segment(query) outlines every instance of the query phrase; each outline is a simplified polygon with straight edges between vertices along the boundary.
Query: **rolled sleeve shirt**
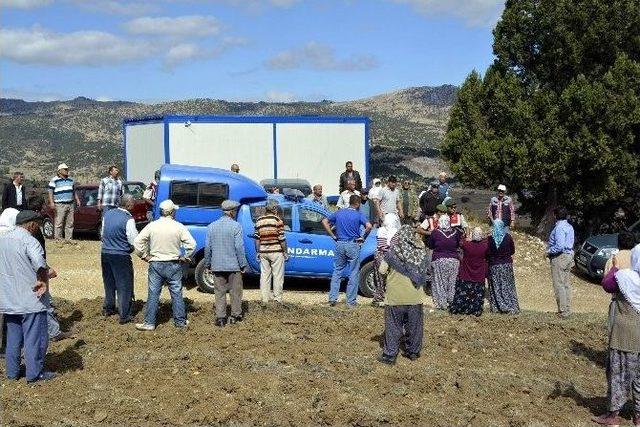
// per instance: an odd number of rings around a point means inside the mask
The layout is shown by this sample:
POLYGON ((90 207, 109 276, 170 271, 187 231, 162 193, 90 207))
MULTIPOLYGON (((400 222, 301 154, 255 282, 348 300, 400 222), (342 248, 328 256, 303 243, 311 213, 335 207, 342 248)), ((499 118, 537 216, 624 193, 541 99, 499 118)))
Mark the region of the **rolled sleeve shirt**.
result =
POLYGON ((48 310, 46 306, 33 290, 37 280, 37 272, 41 269, 47 269, 43 248, 37 240, 22 227, 18 227, 0 236, 0 313, 7 314, 30 314, 48 310))
POLYGON ((248 264, 246 258, 241 225, 236 221, 225 215, 208 226, 205 245, 205 266, 216 272, 235 272, 240 271, 246 268, 248 264))
POLYGON ((123 185, 121 179, 115 179, 109 176, 102 179, 99 186, 97 199, 105 206, 112 206, 114 207, 119 205, 121 197, 123 193, 123 185))
POLYGON ((572 254, 574 245, 574 229, 567 220, 558 220, 556 223, 549 237, 547 253, 552 254, 556 254, 565 253, 572 254))

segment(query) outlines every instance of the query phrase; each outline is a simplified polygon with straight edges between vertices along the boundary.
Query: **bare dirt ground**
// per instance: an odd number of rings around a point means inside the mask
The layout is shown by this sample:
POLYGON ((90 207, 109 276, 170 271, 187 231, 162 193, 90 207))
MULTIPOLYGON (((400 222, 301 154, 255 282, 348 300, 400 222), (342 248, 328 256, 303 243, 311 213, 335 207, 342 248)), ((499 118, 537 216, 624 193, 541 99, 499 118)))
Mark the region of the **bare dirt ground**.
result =
MULTIPOLYGON (((186 332, 173 328, 168 301, 163 302, 156 332, 137 333, 131 325, 118 326, 116 319, 101 317, 101 282, 98 241, 80 241, 77 246, 48 245, 50 263, 61 275, 51 286, 63 327, 73 329, 77 338, 51 344, 46 365, 60 374, 56 380, 37 385, 1 380, 0 425, 141 426, 192 425, 413 425, 586 426, 591 415, 606 410, 606 386, 604 368, 606 345, 605 313, 609 300, 598 285, 574 278, 574 305, 578 314, 568 320, 557 319, 548 270, 539 241, 516 232, 516 275, 521 306, 525 311, 517 316, 484 315, 477 318, 444 315, 426 309, 423 357, 414 363, 400 357, 396 366, 389 367, 376 362, 383 326, 383 312, 366 304, 355 310, 325 306, 327 282, 285 283, 287 306, 261 309, 255 283, 245 293, 247 320, 220 330, 213 325, 212 297, 193 288, 186 291, 191 325, 186 332)), ((136 261, 137 318, 141 320, 146 291, 145 264, 136 261)))

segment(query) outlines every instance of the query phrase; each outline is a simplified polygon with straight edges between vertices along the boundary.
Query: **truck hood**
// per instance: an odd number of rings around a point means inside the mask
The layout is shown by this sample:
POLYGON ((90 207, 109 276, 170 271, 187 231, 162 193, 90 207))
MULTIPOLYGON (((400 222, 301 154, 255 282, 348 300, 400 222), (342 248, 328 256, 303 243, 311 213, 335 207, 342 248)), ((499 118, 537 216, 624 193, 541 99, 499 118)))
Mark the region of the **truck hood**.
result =
POLYGON ((600 249, 603 248, 613 248, 617 247, 618 234, 605 234, 601 235, 595 235, 590 237, 586 239, 586 242, 600 249))

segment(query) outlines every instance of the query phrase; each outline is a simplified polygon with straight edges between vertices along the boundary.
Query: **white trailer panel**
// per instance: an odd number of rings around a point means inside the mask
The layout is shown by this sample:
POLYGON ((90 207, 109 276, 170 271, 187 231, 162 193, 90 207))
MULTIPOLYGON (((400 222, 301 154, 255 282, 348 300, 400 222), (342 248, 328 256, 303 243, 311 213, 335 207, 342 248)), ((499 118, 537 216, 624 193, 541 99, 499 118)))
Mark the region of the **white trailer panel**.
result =
POLYGON ((325 194, 338 194, 340 174, 345 171, 345 164, 348 160, 352 161, 355 169, 360 171, 364 186, 368 181, 366 162, 365 123, 277 123, 276 128, 276 141, 278 164, 278 176, 284 178, 298 178, 307 179, 312 185, 319 184, 323 185, 325 194))
POLYGON ((164 144, 164 123, 149 123, 129 125, 125 126, 125 168, 127 180, 136 181, 147 183, 153 179, 155 171, 159 169, 161 165, 165 163, 164 144))
POLYGON ((169 130, 170 151, 169 157, 172 164, 196 166, 217 167, 223 169, 229 169, 232 164, 236 163, 240 165, 242 174, 258 181, 273 176, 274 162, 273 137, 273 125, 269 123, 191 123, 188 127, 181 123, 169 123, 169 130))

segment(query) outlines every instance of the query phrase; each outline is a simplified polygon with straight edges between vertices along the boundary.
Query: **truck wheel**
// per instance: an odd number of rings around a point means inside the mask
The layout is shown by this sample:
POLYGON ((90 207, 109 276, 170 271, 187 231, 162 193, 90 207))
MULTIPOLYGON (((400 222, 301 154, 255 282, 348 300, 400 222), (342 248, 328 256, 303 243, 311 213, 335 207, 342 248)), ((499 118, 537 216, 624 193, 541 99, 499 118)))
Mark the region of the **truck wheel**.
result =
POLYGON ((214 287, 215 281, 214 275, 207 271, 205 267, 204 258, 196 266, 194 275, 196 283, 198 287, 202 292, 209 293, 214 293, 215 289, 214 287))
POLYGON ((374 294, 374 273, 375 265, 374 261, 369 261, 362 266, 360 270, 359 289, 361 294, 366 297, 372 298, 374 294))
POLYGON ((43 221, 42 230, 43 236, 48 239, 53 239, 54 237, 54 226, 52 222, 49 218, 47 218, 43 221))

